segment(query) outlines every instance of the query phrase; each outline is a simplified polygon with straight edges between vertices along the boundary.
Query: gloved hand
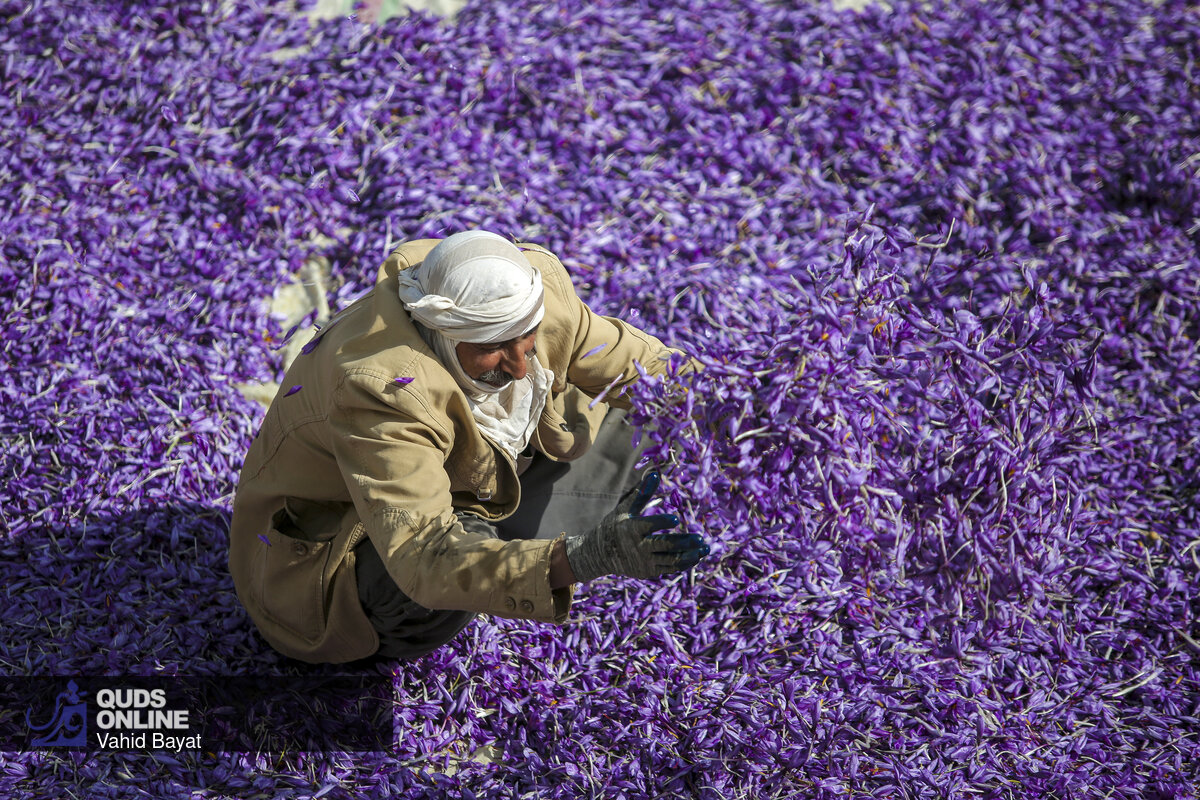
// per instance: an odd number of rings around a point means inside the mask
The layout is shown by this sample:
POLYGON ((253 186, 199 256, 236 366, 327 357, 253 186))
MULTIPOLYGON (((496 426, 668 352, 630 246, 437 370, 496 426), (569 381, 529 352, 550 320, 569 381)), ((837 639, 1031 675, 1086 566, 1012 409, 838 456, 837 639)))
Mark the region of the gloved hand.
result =
POLYGON ((567 537, 565 542, 567 559, 577 581, 588 581, 604 575, 616 574, 645 579, 692 568, 710 551, 699 535, 672 533, 659 535, 655 532, 677 527, 679 520, 675 514, 660 514, 644 517, 638 516, 659 486, 660 474, 654 469, 633 489, 624 496, 613 511, 606 515, 597 526, 581 534, 567 537))

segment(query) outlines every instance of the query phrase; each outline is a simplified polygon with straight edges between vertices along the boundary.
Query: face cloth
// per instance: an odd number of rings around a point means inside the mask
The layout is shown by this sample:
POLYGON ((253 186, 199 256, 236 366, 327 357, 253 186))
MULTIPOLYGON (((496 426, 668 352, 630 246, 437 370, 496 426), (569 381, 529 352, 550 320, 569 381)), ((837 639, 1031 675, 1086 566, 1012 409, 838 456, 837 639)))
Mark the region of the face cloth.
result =
POLYGON ((530 357, 526 377, 500 388, 472 379, 463 369, 455 351, 456 342, 499 343, 526 335, 544 316, 544 295, 541 277, 517 247, 500 236, 484 231, 470 231, 452 235, 438 244, 420 265, 399 274, 399 295, 407 312, 429 332, 427 340, 466 395, 475 421, 488 438, 515 459, 527 445, 541 415, 554 375, 530 357))

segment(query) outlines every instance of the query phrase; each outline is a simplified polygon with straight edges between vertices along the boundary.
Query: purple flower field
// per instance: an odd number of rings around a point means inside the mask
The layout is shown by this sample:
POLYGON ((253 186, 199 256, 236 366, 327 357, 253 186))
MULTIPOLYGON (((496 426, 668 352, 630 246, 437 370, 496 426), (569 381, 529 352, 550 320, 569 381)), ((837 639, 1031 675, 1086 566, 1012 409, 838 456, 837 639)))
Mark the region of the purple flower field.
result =
POLYGON ((694 573, 659 583, 605 578, 582 587, 566 627, 480 617, 452 645, 394 671, 397 740, 391 753, 78 753, 48 750, 0 753, 0 796, 7 798, 577 798, 1189 798, 1200 792, 1200 7, 1184 0, 895 3, 858 13, 817 5, 729 0, 471 2, 453 22, 418 14, 371 26, 350 19, 311 24, 286 4, 0 1, 0 585, 3 589, 2 675, 311 675, 275 653, 254 633, 225 569, 230 502, 243 455, 264 412, 237 385, 278 381, 285 331, 268 299, 312 255, 331 260, 335 308, 364 292, 393 245, 479 226, 556 250, 594 310, 626 318, 704 362, 685 394, 648 379, 637 386, 634 416, 664 472, 664 504, 713 545, 694 573))

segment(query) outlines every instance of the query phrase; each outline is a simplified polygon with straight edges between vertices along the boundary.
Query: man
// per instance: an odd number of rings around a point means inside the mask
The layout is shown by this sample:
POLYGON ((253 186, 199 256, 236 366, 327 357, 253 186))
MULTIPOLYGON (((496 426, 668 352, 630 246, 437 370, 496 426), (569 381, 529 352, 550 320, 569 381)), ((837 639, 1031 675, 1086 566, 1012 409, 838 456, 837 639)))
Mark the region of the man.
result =
POLYGON ((691 568, 709 551, 698 535, 666 532, 679 524, 674 514, 640 515, 658 485, 654 471, 626 493, 635 456, 620 410, 606 414, 605 404, 628 408, 621 393, 640 373, 663 374, 673 350, 626 323, 594 314, 579 300, 559 259, 539 246, 513 244, 495 234, 472 230, 442 239, 405 243, 384 263, 374 291, 333 318, 293 362, 246 458, 234 504, 229 563, 239 597, 268 643, 286 655, 311 662, 345 662, 373 655, 413 659, 449 641, 478 613, 562 623, 567 617, 574 583, 609 574, 648 578, 691 568))

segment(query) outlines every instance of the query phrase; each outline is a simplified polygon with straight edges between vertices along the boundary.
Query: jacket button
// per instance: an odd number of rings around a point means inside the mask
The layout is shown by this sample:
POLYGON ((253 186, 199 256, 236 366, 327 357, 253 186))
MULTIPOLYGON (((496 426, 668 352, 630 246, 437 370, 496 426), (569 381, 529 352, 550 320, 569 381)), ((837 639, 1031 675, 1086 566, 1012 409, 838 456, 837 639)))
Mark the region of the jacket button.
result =
POLYGON ((516 603, 515 599, 511 597, 507 597, 505 600, 505 606, 507 610, 511 611, 516 608, 516 603))
POLYGON ((296 555, 303 556, 308 553, 308 547, 306 543, 300 542, 295 542, 293 545, 293 550, 296 555))
POLYGON ((534 612, 534 604, 530 600, 526 599, 521 601, 520 605, 523 612, 527 614, 534 612))

